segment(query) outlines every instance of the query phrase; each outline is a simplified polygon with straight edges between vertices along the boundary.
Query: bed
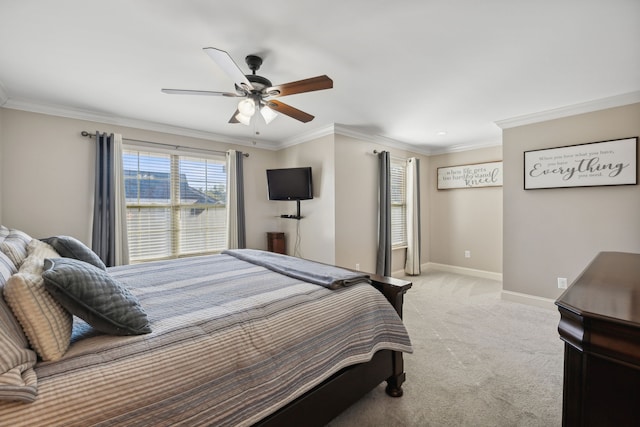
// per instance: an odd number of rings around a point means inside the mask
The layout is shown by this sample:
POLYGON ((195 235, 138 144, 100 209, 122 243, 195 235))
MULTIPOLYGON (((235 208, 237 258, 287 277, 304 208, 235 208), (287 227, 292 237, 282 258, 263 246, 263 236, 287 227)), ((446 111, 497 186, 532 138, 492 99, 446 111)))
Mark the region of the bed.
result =
MULTIPOLYGON (((59 279, 53 273, 83 269, 121 285, 145 316, 147 331, 118 335, 101 332, 93 324, 73 315, 68 346, 58 360, 44 361, 40 356, 31 369, 22 369, 23 385, 17 384, 14 402, 0 383, 0 420, 8 425, 101 425, 161 426, 166 425, 228 425, 232 426, 323 425, 382 382, 387 381, 387 394, 401 397, 404 378, 403 352, 412 352, 410 340, 401 320, 403 297, 411 283, 374 275, 370 277, 320 264, 296 264, 298 259, 264 252, 247 250, 102 269, 60 249, 59 258, 39 256, 43 263, 40 272, 53 299, 64 304, 50 285, 59 279), (280 265, 265 264, 262 259, 282 256, 280 265), (336 272, 347 276, 330 276, 336 272)), ((4 267, 5 289, 28 262, 32 247, 27 247, 21 267, 4 267)), ((0 301, 0 319, 8 330, 7 299, 0 301)))

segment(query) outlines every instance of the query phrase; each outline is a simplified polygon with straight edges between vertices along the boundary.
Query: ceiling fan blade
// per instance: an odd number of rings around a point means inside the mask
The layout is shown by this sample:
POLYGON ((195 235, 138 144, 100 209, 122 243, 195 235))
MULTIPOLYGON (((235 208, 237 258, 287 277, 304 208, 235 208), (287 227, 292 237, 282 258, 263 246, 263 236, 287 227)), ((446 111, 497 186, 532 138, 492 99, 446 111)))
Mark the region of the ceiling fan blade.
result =
POLYGON ((302 122, 306 123, 314 119, 314 116, 290 106, 290 105, 277 101, 270 100, 266 102, 268 107, 282 114, 286 115, 302 122))
POLYGON ((235 124, 240 123, 237 119, 236 117, 239 113, 239 111, 237 108, 236 110, 233 114, 228 122, 229 123, 235 124))
POLYGON ((161 89, 161 92, 168 94, 191 95, 219 96, 234 97, 241 97, 246 95, 235 94, 237 93, 223 92, 210 91, 196 90, 172 89, 161 89))
POLYGON ((267 88, 264 92, 270 94, 275 97, 283 96, 314 91, 333 88, 333 80, 325 75, 315 77, 293 82, 282 84, 267 88), (280 93, 273 93, 277 91, 280 93))
POLYGON ((254 90, 253 86, 227 52, 211 47, 202 48, 213 60, 233 81, 237 85, 249 91, 254 90))

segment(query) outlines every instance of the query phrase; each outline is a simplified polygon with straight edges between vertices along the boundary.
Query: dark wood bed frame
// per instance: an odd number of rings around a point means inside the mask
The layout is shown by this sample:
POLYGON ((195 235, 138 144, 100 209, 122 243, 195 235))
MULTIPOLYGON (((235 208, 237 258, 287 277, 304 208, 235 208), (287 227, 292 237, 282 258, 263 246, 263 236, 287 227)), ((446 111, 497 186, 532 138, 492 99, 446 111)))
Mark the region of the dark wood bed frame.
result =
MULTIPOLYGON (((387 350, 382 350, 377 352, 369 362, 364 363, 345 368, 294 401, 254 425, 266 427, 301 425, 303 419, 305 426, 323 426, 384 381, 387 381, 386 393, 393 397, 399 397, 403 395, 402 385, 405 380, 403 357, 402 352, 387 350)), ((402 311, 404 295, 412 285, 412 282, 376 275, 371 275, 372 284, 389 300, 402 319, 402 311)))

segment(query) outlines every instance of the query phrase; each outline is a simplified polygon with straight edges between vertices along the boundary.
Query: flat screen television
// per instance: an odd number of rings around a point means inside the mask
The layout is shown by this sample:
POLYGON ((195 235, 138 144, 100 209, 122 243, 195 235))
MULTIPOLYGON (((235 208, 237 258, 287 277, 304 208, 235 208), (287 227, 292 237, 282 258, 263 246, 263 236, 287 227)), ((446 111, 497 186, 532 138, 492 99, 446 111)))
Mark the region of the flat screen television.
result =
POLYGON ((295 168, 271 169, 266 170, 267 175, 268 195, 269 200, 304 200, 313 199, 312 172, 312 167, 299 167, 295 168))

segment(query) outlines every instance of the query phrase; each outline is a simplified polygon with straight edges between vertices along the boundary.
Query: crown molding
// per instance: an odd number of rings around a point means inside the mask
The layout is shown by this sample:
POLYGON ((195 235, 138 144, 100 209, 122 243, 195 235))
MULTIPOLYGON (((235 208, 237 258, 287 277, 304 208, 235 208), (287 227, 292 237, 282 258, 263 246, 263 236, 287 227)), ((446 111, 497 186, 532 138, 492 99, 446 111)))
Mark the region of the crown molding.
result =
POLYGON ((355 130, 345 125, 336 124, 335 127, 335 133, 345 136, 351 137, 381 145, 386 147, 399 149, 422 155, 429 156, 457 152, 467 151, 490 147, 501 146, 502 140, 495 140, 478 143, 439 147, 421 147, 399 141, 379 135, 374 135, 355 130))
POLYGON ((278 151, 279 150, 300 144, 307 142, 326 136, 331 135, 335 133, 335 124, 329 124, 329 125, 311 130, 287 139, 276 145, 278 151))
MULTIPOLYGON (((133 128, 202 139, 225 143, 276 151, 307 142, 326 136, 334 134, 339 134, 391 147, 426 155, 430 153, 415 146, 378 135, 373 135, 352 129, 344 125, 332 124, 299 134, 280 143, 267 143, 251 140, 230 137, 203 131, 167 125, 160 123, 108 115, 91 111, 56 105, 46 104, 25 100, 18 100, 7 98, 3 107, 13 109, 56 116, 133 128)), ((0 86, 0 97, 2 92, 0 86)))
MULTIPOLYGON (((128 127, 139 129, 195 138, 242 146, 246 146, 268 150, 277 150, 272 144, 268 144, 256 141, 230 137, 203 131, 167 125, 155 122, 140 120, 108 115, 95 112, 56 105, 46 104, 24 100, 7 99, 2 107, 12 109, 44 114, 68 118, 128 127)), ((0 90, 0 103, 2 94, 0 90)))
POLYGON ((497 121, 494 123, 503 130, 515 127, 551 120, 612 108, 623 106, 640 102, 640 91, 633 92, 622 94, 563 107, 540 112, 497 121))
POLYGON ((421 147, 389 138, 381 135, 363 131, 348 125, 338 124, 331 124, 302 133, 278 143, 256 141, 252 139, 234 138, 209 132, 168 125, 156 122, 125 118, 86 110, 25 100, 18 100, 9 98, 0 83, 0 107, 81 120, 127 127, 213 141, 235 145, 251 147, 272 151, 276 151, 307 142, 326 136, 337 134, 384 146, 427 156, 471 150, 500 145, 500 141, 492 141, 481 144, 450 146, 441 148, 421 147))
POLYGON ((386 147, 399 149, 429 156, 431 151, 409 144, 405 143, 386 137, 379 135, 375 135, 357 130, 347 125, 337 124, 330 124, 323 127, 319 128, 300 134, 288 139, 277 145, 278 150, 315 140, 325 136, 333 135, 337 134, 384 146, 386 147))
POLYGON ((345 136, 354 138, 373 143, 382 145, 390 148, 394 148, 428 156, 431 155, 431 149, 427 149, 393 139, 380 135, 374 135, 360 131, 347 125, 335 124, 335 133, 345 136))
POLYGON ((461 152, 494 147, 502 146, 502 140, 494 141, 488 141, 477 143, 451 146, 443 147, 439 149, 433 149, 430 155, 439 155, 451 153, 461 152))

